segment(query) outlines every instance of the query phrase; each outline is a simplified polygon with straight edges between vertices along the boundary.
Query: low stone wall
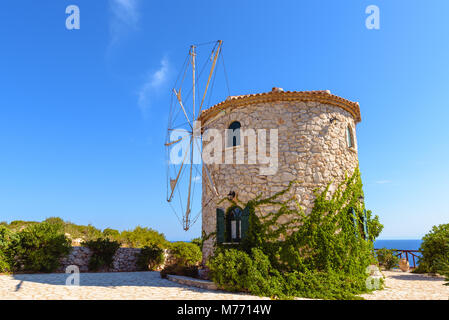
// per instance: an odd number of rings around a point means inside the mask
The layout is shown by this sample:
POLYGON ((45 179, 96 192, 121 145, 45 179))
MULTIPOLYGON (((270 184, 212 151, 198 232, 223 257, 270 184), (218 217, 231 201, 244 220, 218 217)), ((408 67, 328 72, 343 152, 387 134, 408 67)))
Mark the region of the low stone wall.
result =
MULTIPOLYGON (((134 248, 119 248, 113 258, 113 266, 107 270, 101 270, 99 271, 118 272, 129 272, 138 271, 138 268, 136 264, 138 255, 142 249, 134 248)), ((88 268, 89 260, 92 254, 91 250, 89 248, 80 246, 81 247, 74 247, 69 255, 61 260, 61 265, 58 269, 58 272, 65 272, 66 268, 71 265, 75 265, 79 267, 80 272, 89 272, 88 268)), ((157 270, 161 269, 166 265, 174 263, 174 259, 170 253, 171 252, 165 251, 165 263, 157 270)))

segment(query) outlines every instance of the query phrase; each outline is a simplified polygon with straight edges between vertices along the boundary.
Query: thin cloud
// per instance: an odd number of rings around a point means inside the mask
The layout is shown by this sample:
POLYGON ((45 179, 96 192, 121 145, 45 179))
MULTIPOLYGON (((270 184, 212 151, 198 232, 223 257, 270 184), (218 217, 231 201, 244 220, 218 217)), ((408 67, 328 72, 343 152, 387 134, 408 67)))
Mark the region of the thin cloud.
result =
POLYGON ((391 180, 380 180, 375 182, 377 184, 388 184, 392 182, 391 180))
POLYGON ((131 30, 136 30, 138 27, 140 16, 138 9, 139 9, 140 0, 110 0, 109 5, 111 14, 110 19, 110 29, 111 41, 110 45, 116 44, 120 39, 123 36, 131 30))
POLYGON ((145 112, 151 104, 151 100, 159 89, 161 89, 167 82, 169 76, 170 70, 170 64, 167 57, 163 57, 160 63, 160 68, 154 72, 149 73, 146 80, 138 92, 138 104, 142 111, 145 112))

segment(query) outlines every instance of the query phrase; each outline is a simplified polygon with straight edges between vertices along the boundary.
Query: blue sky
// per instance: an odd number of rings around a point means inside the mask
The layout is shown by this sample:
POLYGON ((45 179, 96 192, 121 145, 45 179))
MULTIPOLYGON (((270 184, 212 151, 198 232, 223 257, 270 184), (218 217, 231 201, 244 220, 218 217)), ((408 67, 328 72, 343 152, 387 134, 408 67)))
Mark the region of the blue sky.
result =
POLYGON ((380 239, 405 239, 420 238, 435 224, 448 223, 449 139, 448 121, 449 117, 449 23, 446 16, 449 9, 447 1, 319 1, 191 1, 97 0, 45 1, 17 0, 0 3, 0 220, 41 220, 55 215, 82 224, 90 223, 101 228, 129 229, 141 224, 162 231, 171 240, 188 240, 200 234, 200 223, 185 234, 165 200, 164 143, 169 106, 169 91, 180 69, 190 44, 222 39, 231 95, 269 91, 274 85, 289 90, 325 90, 360 103, 363 121, 357 127, 360 167, 362 172, 367 207, 379 215, 385 227, 380 239), (65 8, 71 4, 79 5, 81 15, 81 30, 67 30, 65 8), (380 8, 380 30, 367 30, 365 8, 372 3, 380 8))

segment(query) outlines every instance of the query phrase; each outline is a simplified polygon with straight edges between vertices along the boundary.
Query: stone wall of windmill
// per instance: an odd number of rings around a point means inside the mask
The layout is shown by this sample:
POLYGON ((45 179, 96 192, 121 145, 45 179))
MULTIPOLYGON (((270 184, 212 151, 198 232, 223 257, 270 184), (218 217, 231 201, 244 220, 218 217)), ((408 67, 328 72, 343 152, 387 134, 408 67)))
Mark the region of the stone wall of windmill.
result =
MULTIPOLYGON (((358 104, 330 94, 328 91, 310 92, 285 92, 275 88, 272 92, 260 95, 250 95, 231 98, 219 105, 202 113, 201 118, 203 127, 217 129, 224 132, 235 121, 240 122, 242 131, 246 128, 259 129, 278 129, 278 169, 275 175, 260 175, 260 164, 211 164, 207 166, 219 194, 217 197, 212 191, 203 165, 203 189, 202 230, 207 235, 216 231, 217 206, 226 210, 230 204, 226 201, 218 204, 230 191, 234 191, 240 201, 245 203, 260 194, 264 197, 268 197, 286 188, 293 179, 301 182, 293 187, 290 193, 283 196, 285 200, 294 196, 308 214, 314 206, 314 190, 324 188, 332 181, 331 190, 335 190, 335 186, 344 179, 346 174, 350 175, 358 165, 357 146, 355 128, 360 119, 358 104), (214 108, 220 110, 212 114, 214 108)), ((213 252, 215 236, 204 242, 203 251, 204 262, 213 252)), ((247 157, 247 141, 241 141, 241 145, 232 149, 245 147, 245 161, 247 157)), ((275 208, 266 206, 258 213, 264 215, 275 208)), ((223 139, 223 160, 227 147, 225 139, 223 139)), ((280 222, 286 222, 287 217, 281 217, 280 222)))

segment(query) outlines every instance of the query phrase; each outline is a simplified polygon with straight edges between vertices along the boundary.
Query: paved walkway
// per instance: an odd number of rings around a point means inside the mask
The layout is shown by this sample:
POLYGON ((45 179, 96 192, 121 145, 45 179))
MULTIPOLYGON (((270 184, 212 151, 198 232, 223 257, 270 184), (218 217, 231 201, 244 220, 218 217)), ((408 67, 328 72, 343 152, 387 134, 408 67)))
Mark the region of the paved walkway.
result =
MULTIPOLYGON (((226 300, 257 299, 261 298, 242 294, 234 294, 221 291, 214 291, 190 287, 169 281, 161 278, 158 272, 135 272, 131 273, 80 273, 80 286, 66 286, 65 284, 68 274, 50 274, 0 275, 0 299, 44 299, 48 300, 59 299, 149 299, 161 300, 166 299, 170 300, 181 299, 203 300, 220 299, 226 300)), ((386 289, 362 296, 366 299, 385 299, 390 300, 413 299, 419 300, 432 299, 449 300, 449 287, 443 285, 445 279, 422 275, 406 273, 399 271, 386 271, 386 289)))
POLYGON ((403 272, 399 270, 395 270, 391 271, 382 271, 385 276, 385 289, 375 291, 371 294, 361 295, 368 300, 449 300, 449 286, 444 286, 445 281, 443 277, 433 277, 428 275, 416 274, 407 272, 403 272))
POLYGON ((221 291, 213 291, 181 285, 161 278, 159 272, 131 272, 127 273, 80 273, 80 286, 65 286, 68 274, 48 274, 0 275, 0 299, 28 299, 61 300, 66 299, 71 300, 75 299, 92 300, 104 299, 108 300, 115 299, 136 300, 140 299, 169 300, 183 299, 190 300, 227 300, 260 299, 249 295, 226 293, 221 291))

